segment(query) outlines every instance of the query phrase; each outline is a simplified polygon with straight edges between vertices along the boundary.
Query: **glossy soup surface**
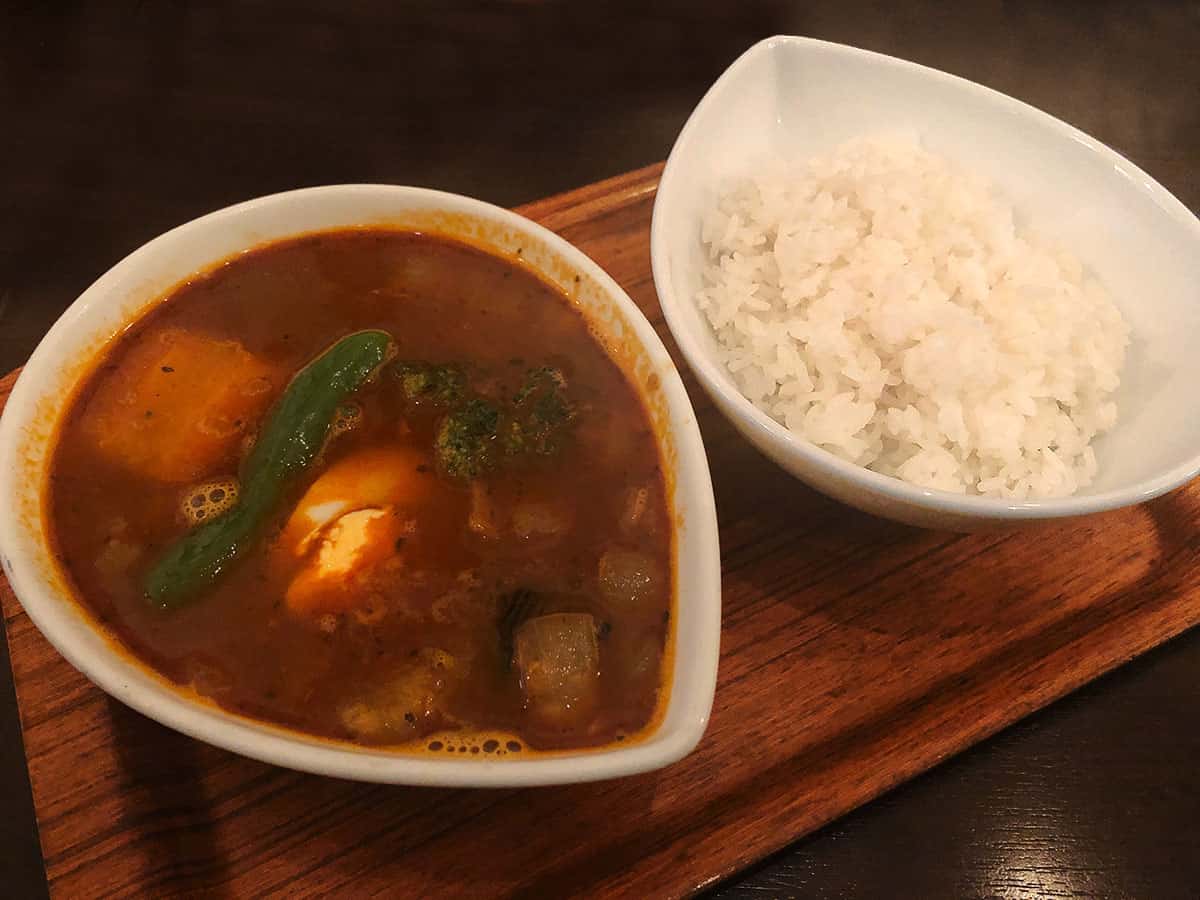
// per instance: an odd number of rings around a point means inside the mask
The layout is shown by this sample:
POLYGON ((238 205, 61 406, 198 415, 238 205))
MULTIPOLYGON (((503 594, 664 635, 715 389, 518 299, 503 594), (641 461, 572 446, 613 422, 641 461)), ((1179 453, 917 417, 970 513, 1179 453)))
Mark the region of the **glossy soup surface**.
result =
POLYGON ((453 749, 465 738, 486 753, 593 746, 627 738, 650 723, 660 700, 672 589, 670 518, 656 439, 641 400, 566 298, 520 266, 437 236, 377 230, 318 234, 245 253, 180 288, 113 344, 80 391, 64 420, 52 459, 47 499, 57 551, 83 602, 147 665, 229 709, 312 733, 362 742, 453 749), (147 597, 146 576, 171 546, 237 504, 246 458, 294 375, 338 340, 366 328, 391 334, 396 355, 344 404, 317 460, 299 474, 236 561, 167 610, 147 597), (469 472, 448 457, 447 423, 468 405, 499 411, 496 434, 482 433, 488 461, 469 472), (544 440, 510 442, 507 430, 515 419, 549 426, 544 440), (551 395, 553 417, 539 419, 538 401, 551 395))

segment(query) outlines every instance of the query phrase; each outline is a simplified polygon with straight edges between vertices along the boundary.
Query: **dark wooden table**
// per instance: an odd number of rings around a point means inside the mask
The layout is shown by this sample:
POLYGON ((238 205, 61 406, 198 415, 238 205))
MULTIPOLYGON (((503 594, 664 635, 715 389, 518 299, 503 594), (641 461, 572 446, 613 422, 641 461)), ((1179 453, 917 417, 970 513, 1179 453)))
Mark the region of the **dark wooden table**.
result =
MULTIPOLYGON (((317 183, 375 181, 431 185, 512 205, 662 159, 691 107, 728 62, 753 41, 774 32, 807 34, 889 52, 969 77, 1038 105, 1106 141, 1147 169, 1195 211, 1200 201, 1200 4, 1107 2, 907 4, 766 2, 641 4, 515 2, 468 5, 316 2, 215 4, 10 2, 0 14, 0 165, 0 372, 20 364, 55 317, 96 275, 154 234, 218 206, 268 192, 317 183)), ((1194 897, 1200 889, 1200 719, 1200 635, 1193 632, 874 803, 714 891, 717 896, 914 897, 1194 897)), ((0 665, 0 895, 37 897, 45 890, 6 658, 0 665)))

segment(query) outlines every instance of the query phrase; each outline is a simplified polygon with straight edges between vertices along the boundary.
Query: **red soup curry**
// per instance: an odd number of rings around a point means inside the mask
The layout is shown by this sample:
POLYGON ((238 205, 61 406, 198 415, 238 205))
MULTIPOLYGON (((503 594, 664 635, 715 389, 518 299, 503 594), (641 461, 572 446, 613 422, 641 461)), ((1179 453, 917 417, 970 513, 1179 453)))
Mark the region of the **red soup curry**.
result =
POLYGON ((440 236, 384 230, 348 230, 311 235, 247 252, 178 288, 108 347, 68 408, 51 460, 47 500, 57 552, 81 602, 144 664, 229 710, 323 736, 369 744, 496 753, 590 747, 631 738, 651 722, 665 694, 664 665, 672 598, 672 527, 658 444, 642 400, 570 301, 523 266, 440 236))

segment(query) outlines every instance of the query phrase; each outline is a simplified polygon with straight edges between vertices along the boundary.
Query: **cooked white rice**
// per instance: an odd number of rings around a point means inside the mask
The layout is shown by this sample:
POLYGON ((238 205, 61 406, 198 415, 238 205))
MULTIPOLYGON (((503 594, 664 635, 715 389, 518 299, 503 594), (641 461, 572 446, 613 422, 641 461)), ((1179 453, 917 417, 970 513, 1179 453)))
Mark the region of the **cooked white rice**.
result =
POLYGON ((1111 395, 1118 385, 1129 329, 1104 289, 1084 273, 1077 258, 1015 230, 1012 208, 995 196, 986 182, 903 137, 852 140, 828 156, 797 163, 776 163, 731 186, 702 225, 707 264, 697 302, 711 325, 725 364, 747 398, 788 428, 851 462, 930 488, 1015 498, 1064 496, 1093 481, 1097 467, 1091 439, 1117 422, 1111 395))

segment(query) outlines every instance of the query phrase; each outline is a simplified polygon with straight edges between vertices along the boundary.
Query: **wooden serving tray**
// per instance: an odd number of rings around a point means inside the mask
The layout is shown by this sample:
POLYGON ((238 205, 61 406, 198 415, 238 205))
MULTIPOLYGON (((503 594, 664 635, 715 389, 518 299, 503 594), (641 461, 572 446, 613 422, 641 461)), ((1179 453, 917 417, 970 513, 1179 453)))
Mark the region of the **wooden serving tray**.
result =
MULTIPOLYGON (((58 656, 27 619, 5 584, 1 593, 47 875, 54 895, 73 898, 188 893, 229 896, 310 895, 448 897, 591 895, 642 897, 684 895, 744 867, 1200 621, 1200 485, 1194 484, 1142 507, 1020 532, 967 536, 920 531, 862 515, 813 493, 761 457, 735 434, 690 381, 711 463, 723 546, 724 626, 720 679, 710 729, 695 754, 664 771, 608 783, 516 791, 410 789, 356 784, 290 772, 241 758, 176 734, 109 699, 58 656)), ((649 274, 648 229, 659 167, 650 167, 521 209, 586 250, 626 288, 669 342, 649 274)))

